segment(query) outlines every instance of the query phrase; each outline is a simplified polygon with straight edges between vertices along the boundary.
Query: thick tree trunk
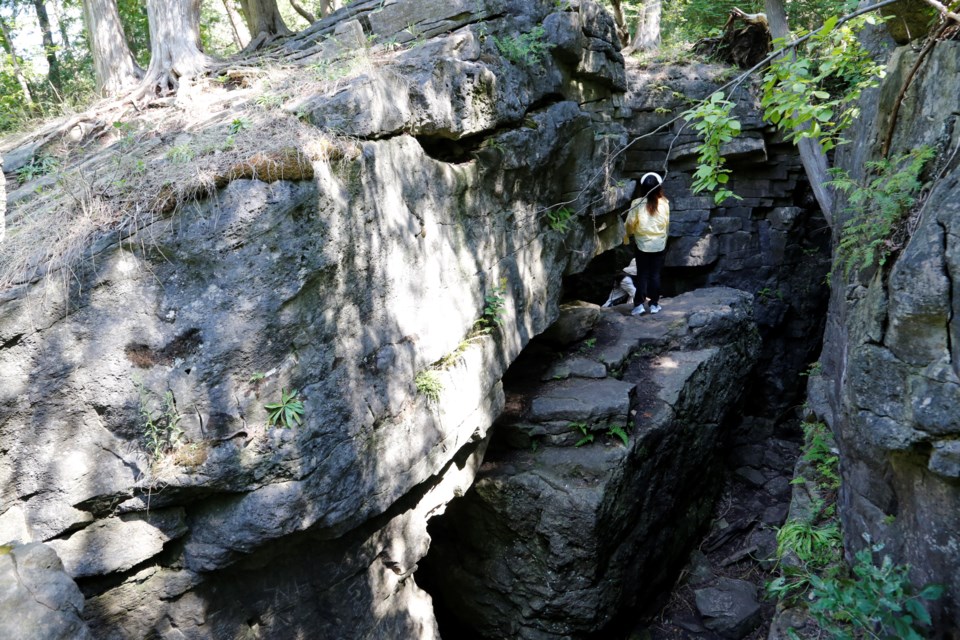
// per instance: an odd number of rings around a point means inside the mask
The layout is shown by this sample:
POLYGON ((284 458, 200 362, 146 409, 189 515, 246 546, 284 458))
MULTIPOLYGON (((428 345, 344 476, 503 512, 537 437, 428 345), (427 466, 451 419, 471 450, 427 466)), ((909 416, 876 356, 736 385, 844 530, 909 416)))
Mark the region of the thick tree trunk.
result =
POLYGON ((114 95, 132 87, 143 77, 143 70, 137 65, 126 39, 115 0, 83 0, 83 13, 93 59, 97 89, 101 94, 114 95))
MULTIPOLYGON (((811 138, 801 138, 797 144, 804 169, 825 219, 832 227, 833 221, 833 193, 825 184, 829 179, 828 169, 829 165, 826 155, 819 143, 811 138)), ((765 0, 765 8, 770 31, 774 39, 789 37, 789 28, 785 9, 782 0, 765 0)))
POLYGON ((654 50, 660 47, 661 36, 660 28, 662 9, 662 4, 661 0, 645 0, 643 8, 642 17, 630 46, 634 50, 654 50))
POLYGON ((251 42, 246 46, 248 50, 257 48, 279 36, 284 36, 292 33, 284 22, 278 8, 276 0, 240 0, 240 4, 251 35, 251 42))
POLYGON ((32 95, 25 75, 20 64, 9 27, 0 15, 0 32, 3 38, 3 47, 6 53, 10 56, 15 77, 20 85, 24 98, 25 104, 29 106, 33 105, 32 95))
POLYGON ((42 40, 46 57, 48 64, 48 78, 55 91, 57 100, 62 102, 62 83, 59 63, 56 54, 56 47, 53 39, 51 27, 46 5, 45 0, 34 0, 33 2, 41 32, 42 40))
POLYGON ((213 60, 201 51, 199 22, 200 14, 200 0, 148 0, 147 4, 151 46, 151 61, 142 84, 143 90, 161 95, 167 95, 177 92, 181 78, 194 76, 205 70, 213 60))

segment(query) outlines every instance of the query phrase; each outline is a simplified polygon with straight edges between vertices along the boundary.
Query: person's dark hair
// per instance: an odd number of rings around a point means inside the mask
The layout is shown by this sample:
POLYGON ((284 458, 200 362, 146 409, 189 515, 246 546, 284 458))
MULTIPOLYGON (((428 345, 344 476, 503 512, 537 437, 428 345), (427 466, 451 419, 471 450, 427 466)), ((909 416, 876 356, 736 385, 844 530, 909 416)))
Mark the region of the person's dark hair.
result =
POLYGON ((660 199, 665 197, 663 193, 662 182, 657 174, 647 173, 636 185, 634 196, 635 198, 646 198, 646 207, 648 214, 653 215, 657 212, 660 199))

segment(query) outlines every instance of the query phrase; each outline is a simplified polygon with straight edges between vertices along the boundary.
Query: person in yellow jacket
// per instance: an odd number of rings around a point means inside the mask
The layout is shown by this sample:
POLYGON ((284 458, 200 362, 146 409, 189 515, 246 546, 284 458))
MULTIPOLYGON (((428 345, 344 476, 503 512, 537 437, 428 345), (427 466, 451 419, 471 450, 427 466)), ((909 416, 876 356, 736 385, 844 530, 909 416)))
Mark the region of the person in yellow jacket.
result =
POLYGON ((636 274, 633 278, 636 289, 632 315, 642 315, 648 311, 653 315, 661 310, 659 303, 661 284, 661 273, 665 259, 670 213, 669 202, 663 192, 662 179, 658 174, 650 172, 644 175, 637 184, 625 224, 626 234, 624 238, 624 244, 632 244, 636 261, 636 274), (649 307, 645 307, 645 302, 649 297, 649 307))

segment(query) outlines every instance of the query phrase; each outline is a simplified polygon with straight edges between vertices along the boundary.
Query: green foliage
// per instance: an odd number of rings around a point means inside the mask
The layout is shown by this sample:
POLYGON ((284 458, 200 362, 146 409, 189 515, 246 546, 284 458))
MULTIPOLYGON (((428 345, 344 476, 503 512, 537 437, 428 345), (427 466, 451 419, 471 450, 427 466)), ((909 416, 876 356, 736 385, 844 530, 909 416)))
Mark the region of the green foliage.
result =
POLYGON ((837 640, 856 640, 862 638, 872 638, 880 640, 920 640, 928 635, 924 631, 932 622, 923 601, 935 601, 941 597, 944 588, 938 585, 928 585, 917 594, 908 578, 909 566, 894 565, 889 556, 885 556, 878 567, 873 561, 873 552, 882 550, 882 545, 862 549, 857 553, 851 576, 810 576, 811 588, 809 610, 824 631, 837 640))
MULTIPOLYGON (((719 35, 728 18, 731 8, 737 7, 748 13, 764 12, 764 3, 760 0, 674 0, 663 4, 663 11, 661 24, 664 40, 667 45, 679 42, 692 42, 704 37, 719 35)), ((793 29, 812 29, 822 23, 824 16, 846 14, 857 5, 857 0, 792 0, 785 4, 790 24, 793 29)), ((625 11, 629 24, 631 12, 626 7, 643 4, 635 0, 624 0, 625 11)))
MULTIPOLYGON (((867 15, 838 26, 836 17, 829 18, 802 46, 797 55, 783 55, 773 61, 764 77, 761 105, 764 109, 764 117, 782 130, 788 140, 795 141, 805 137, 818 140, 825 152, 844 142, 840 135, 859 113, 859 98, 863 90, 876 85, 883 72, 883 66, 874 62, 857 37, 860 30, 867 22, 874 22, 874 17, 867 15)), ((780 47, 787 43, 778 39, 773 46, 780 47)))
POLYGON ((781 300, 784 298, 783 294, 779 289, 773 290, 768 287, 765 287, 757 291, 757 298, 760 303, 765 303, 774 298, 781 300))
POLYGON ((694 174, 692 189, 695 194, 704 191, 714 192, 715 203, 719 204, 729 197, 738 197, 725 186, 729 180, 730 169, 724 168, 725 160, 720 153, 721 145, 732 140, 741 130, 740 122, 730 115, 734 107, 733 103, 725 99, 721 92, 715 92, 709 98, 687 112, 683 116, 701 136, 704 141, 697 147, 698 159, 698 167, 694 174))
POLYGON ((595 438, 595 434, 591 433, 587 424, 582 422, 570 422, 570 427, 581 434, 580 439, 575 443, 574 447, 580 447, 594 442, 595 438))
POLYGON ((249 119, 244 117, 232 119, 229 129, 229 133, 232 135, 235 135, 245 130, 249 129, 251 125, 249 119))
POLYGON ((813 377, 821 375, 823 367, 821 362, 818 361, 811 364, 806 371, 803 372, 799 375, 804 376, 813 377))
POLYGON ((626 430, 622 427, 618 425, 611 425, 608 430, 607 435, 613 437, 617 437, 623 442, 624 446, 628 446, 628 435, 626 430))
POLYGON ((183 438, 183 431, 179 425, 181 417, 176 408, 172 391, 166 391, 163 396, 159 396, 148 388, 140 381, 134 381, 139 397, 140 430, 142 434, 145 447, 155 461, 180 444, 183 438))
POLYGON ((922 186, 919 177, 927 163, 936 154, 932 148, 923 146, 889 160, 872 161, 866 164, 868 170, 874 177, 870 178, 862 185, 857 183, 841 170, 832 170, 833 180, 830 184, 848 195, 848 212, 852 215, 843 226, 837 252, 837 262, 846 276, 853 270, 868 268, 877 262, 880 266, 884 265, 890 252, 899 247, 893 238, 916 200, 916 195, 922 186))
POLYGON ((60 165, 59 160, 53 156, 42 154, 32 158, 29 163, 18 169, 16 173, 20 184, 24 184, 34 179, 48 174, 56 170, 60 165))
POLYGON ((476 324, 477 329, 481 332, 489 332, 494 328, 502 325, 505 308, 506 298, 506 288, 507 282, 506 278, 501 278, 498 285, 484 297, 484 307, 481 315, 476 324))
POLYGON ((492 39, 498 50, 506 59, 515 64, 522 66, 541 66, 549 52, 556 45, 545 40, 545 29, 541 26, 536 26, 528 32, 500 37, 493 36, 492 39))
POLYGON ((268 413, 268 424, 271 426, 279 426, 285 428, 301 425, 304 412, 304 405, 302 400, 298 399, 298 390, 295 389, 288 393, 282 387, 281 392, 281 398, 279 402, 269 403, 264 406, 268 413))
POLYGON ((284 103, 285 96, 273 93, 264 93, 255 98, 255 103, 260 107, 267 110, 279 108, 284 103))
POLYGON ((173 147, 167 152, 166 157, 169 161, 175 164, 183 164, 191 161, 196 156, 194 151, 188 144, 181 144, 173 147))
POLYGON ((426 397, 429 402, 435 402, 439 401, 440 395, 443 390, 443 384, 437 371, 431 369, 427 369, 418 373, 415 379, 415 384, 418 392, 426 397))
POLYGON ((561 233, 566 233, 570 227, 570 220, 574 217, 574 212, 565 206, 555 210, 552 209, 547 211, 546 214, 548 225, 552 230, 561 233))
POLYGON ((822 423, 804 424, 805 440, 805 450, 802 456, 803 460, 810 464, 817 474, 815 481, 823 488, 829 491, 834 491, 840 488, 839 463, 839 454, 835 447, 835 442, 832 434, 827 426, 822 423))
POLYGON ((785 554, 792 553, 806 568, 820 568, 838 560, 842 546, 842 541, 839 526, 835 521, 819 526, 806 521, 793 520, 786 522, 777 532, 778 549, 777 554, 780 560, 785 554))

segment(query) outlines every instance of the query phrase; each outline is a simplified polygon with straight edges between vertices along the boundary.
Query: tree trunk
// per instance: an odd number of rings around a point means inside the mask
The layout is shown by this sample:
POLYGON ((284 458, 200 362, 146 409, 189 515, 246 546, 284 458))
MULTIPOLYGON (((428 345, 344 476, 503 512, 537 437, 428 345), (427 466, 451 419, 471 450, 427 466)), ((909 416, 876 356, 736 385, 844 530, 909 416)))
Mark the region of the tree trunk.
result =
POLYGON ((320 13, 321 17, 325 17, 329 15, 333 12, 341 8, 341 2, 338 0, 320 0, 320 13))
POLYGON ((622 7, 622 0, 610 0, 611 7, 617 30, 617 33, 620 39, 621 44, 621 48, 627 46, 630 42, 628 26, 627 26, 622 7))
POLYGON ((137 65, 126 39, 115 0, 83 0, 83 14, 93 59, 97 90, 102 94, 114 95, 134 86, 143 76, 143 70, 137 65))
POLYGON ((229 21, 234 39, 234 41, 238 49, 242 49, 244 45, 240 36, 229 0, 222 0, 223 5, 229 21))
POLYGON ((247 50, 255 49, 271 41, 277 37, 288 35, 292 33, 285 24, 279 11, 276 0, 240 0, 240 4, 251 35, 251 40, 247 46, 247 50))
POLYGON ((11 59, 15 77, 20 85, 26 105, 31 106, 34 104, 29 86, 20 64, 9 27, 0 15, 0 33, 3 37, 3 48, 11 59))
MULTIPOLYGON (((824 151, 817 141, 810 138, 801 138, 797 144, 800 154, 803 167, 822 212, 828 224, 833 225, 833 193, 825 184, 829 179, 828 169, 829 165, 824 151)), ((765 0, 765 8, 770 31, 774 39, 789 37, 788 21, 782 0, 765 0)))
POLYGON ((151 61, 142 84, 143 91, 160 95, 168 95, 176 92, 179 87, 180 78, 195 76, 205 70, 212 61, 201 49, 199 22, 200 16, 200 0, 148 0, 147 5, 151 47, 151 61))
POLYGON ((654 50, 659 47, 661 38, 660 27, 662 8, 662 4, 661 0, 645 0, 643 8, 641 20, 638 26, 632 42, 630 48, 634 50, 654 50))
POLYGON ((42 40, 46 58, 48 63, 48 78, 55 91, 56 97, 58 101, 62 101, 62 83, 59 63, 56 54, 56 49, 53 38, 45 0, 33 0, 33 4, 37 15, 39 25, 41 30, 42 40))

